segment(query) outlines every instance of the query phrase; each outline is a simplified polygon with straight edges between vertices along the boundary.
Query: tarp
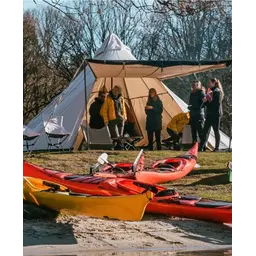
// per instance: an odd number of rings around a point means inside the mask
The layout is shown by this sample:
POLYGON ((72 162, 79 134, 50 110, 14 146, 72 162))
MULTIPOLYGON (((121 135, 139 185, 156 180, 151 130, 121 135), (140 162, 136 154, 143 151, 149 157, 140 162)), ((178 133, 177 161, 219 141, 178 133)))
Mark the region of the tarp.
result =
POLYGON ((116 77, 129 78, 127 77, 140 78, 144 77, 151 78, 156 78, 161 80, 174 78, 175 77, 180 77, 200 72, 204 72, 210 70, 225 68, 231 65, 231 60, 215 61, 156 61, 142 61, 138 60, 124 61, 110 61, 94 60, 90 59, 86 61, 90 67, 95 77, 99 78, 102 77, 116 77))

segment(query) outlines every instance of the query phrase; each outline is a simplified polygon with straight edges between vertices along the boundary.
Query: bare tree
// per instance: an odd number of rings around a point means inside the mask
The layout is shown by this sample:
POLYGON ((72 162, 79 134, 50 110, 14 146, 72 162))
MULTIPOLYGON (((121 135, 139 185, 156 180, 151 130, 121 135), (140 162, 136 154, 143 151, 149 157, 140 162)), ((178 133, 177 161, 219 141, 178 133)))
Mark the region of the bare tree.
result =
POLYGON ((53 8, 47 8, 42 10, 38 15, 40 21, 38 25, 38 34, 39 40, 42 46, 45 58, 49 66, 54 70, 58 70, 60 75, 66 79, 71 79, 75 71, 81 64, 84 58, 92 58, 96 50, 106 38, 109 34, 113 32, 119 36, 123 42, 135 48, 136 35, 140 33, 140 25, 143 15, 137 16, 132 7, 127 5, 128 11, 113 6, 111 1, 105 0, 80 0, 73 3, 72 8, 75 12, 72 16, 72 21, 65 15, 53 8))
MULTIPOLYGON (((211 11, 215 9, 219 9, 223 14, 227 7, 231 7, 233 1, 229 0, 112 0, 112 2, 116 4, 116 6, 121 8, 127 11, 127 5, 132 6, 138 10, 143 12, 152 13, 169 13, 173 14, 177 16, 192 16, 198 13, 211 11)), ((74 12, 72 5, 68 5, 63 2, 65 1, 57 0, 41 0, 45 3, 61 12, 71 19, 74 12)), ((35 4, 37 3, 37 0, 34 0, 35 4)))
POLYGON ((49 68, 50 67, 49 62, 46 62, 42 46, 38 40, 37 31, 37 25, 38 21, 35 17, 35 13, 25 12, 23 19, 23 95, 23 110, 24 124, 28 121, 34 116, 38 114, 44 106, 48 104, 58 93, 64 89, 63 85, 67 83, 58 77, 54 72, 54 70, 49 68))

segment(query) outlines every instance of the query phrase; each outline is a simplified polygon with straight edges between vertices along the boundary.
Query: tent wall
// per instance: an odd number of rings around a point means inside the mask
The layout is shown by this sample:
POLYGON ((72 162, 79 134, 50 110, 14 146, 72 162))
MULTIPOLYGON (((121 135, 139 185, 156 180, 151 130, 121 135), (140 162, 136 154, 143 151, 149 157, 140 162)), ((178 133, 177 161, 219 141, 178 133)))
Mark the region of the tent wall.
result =
MULTIPOLYGON (((63 91, 60 95, 55 98, 52 103, 47 106, 44 110, 31 121, 28 123, 28 127, 33 128, 40 127, 40 131, 42 134, 38 140, 35 146, 34 150, 43 150, 47 148, 47 141, 46 136, 44 132, 43 122, 48 120, 51 117, 59 116, 63 116, 63 125, 67 131, 71 133, 67 140, 63 144, 63 148, 69 149, 73 147, 82 119, 84 115, 85 98, 84 83, 84 75, 82 71, 73 81, 67 89, 63 91)), ((92 73, 88 67, 86 71, 87 86, 88 84, 87 95, 89 96, 94 83, 94 77, 92 73)))

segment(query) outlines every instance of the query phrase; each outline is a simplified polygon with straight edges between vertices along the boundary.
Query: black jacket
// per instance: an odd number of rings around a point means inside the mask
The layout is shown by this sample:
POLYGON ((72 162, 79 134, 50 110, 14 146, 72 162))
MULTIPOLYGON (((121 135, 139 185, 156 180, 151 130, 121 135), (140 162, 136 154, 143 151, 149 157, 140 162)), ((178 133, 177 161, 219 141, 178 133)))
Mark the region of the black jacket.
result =
POLYGON ((188 107, 190 111, 190 118, 193 119, 197 119, 199 120, 204 118, 204 105, 202 100, 205 96, 205 93, 202 91, 204 90, 198 89, 200 90, 193 91, 191 92, 189 102, 189 107, 188 107))
POLYGON ((89 124, 90 128, 95 129, 101 129, 105 126, 104 123, 103 119, 100 114, 100 111, 102 106, 104 102, 99 99, 100 98, 95 98, 95 100, 91 105, 89 111, 90 116, 90 120, 89 124))
POLYGON ((222 102, 222 94, 221 90, 215 87, 210 89, 213 91, 212 98, 213 99, 209 102, 207 102, 205 103, 206 107, 206 115, 208 116, 221 117, 223 115, 222 102))
POLYGON ((154 108, 152 109, 146 110, 146 116, 147 114, 146 121, 146 129, 147 131, 158 130, 162 130, 162 118, 163 106, 162 102, 159 98, 155 101, 151 99, 147 102, 147 106, 151 106, 154 108))

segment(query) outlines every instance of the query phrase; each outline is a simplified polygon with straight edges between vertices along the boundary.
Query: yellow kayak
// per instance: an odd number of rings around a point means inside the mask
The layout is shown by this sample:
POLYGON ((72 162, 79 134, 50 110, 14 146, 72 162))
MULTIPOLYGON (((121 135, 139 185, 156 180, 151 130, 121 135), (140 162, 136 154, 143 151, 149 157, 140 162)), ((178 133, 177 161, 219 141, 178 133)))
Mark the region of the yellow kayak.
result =
POLYGON ((27 177, 23 177, 23 199, 28 202, 60 212, 64 211, 73 214, 85 215, 92 217, 105 217, 122 220, 127 220, 134 221, 141 220, 144 214, 145 209, 150 200, 153 198, 153 193, 149 191, 138 195, 116 196, 108 197, 96 196, 92 196, 85 194, 79 194, 71 192, 64 186, 54 183, 35 178, 27 177))

